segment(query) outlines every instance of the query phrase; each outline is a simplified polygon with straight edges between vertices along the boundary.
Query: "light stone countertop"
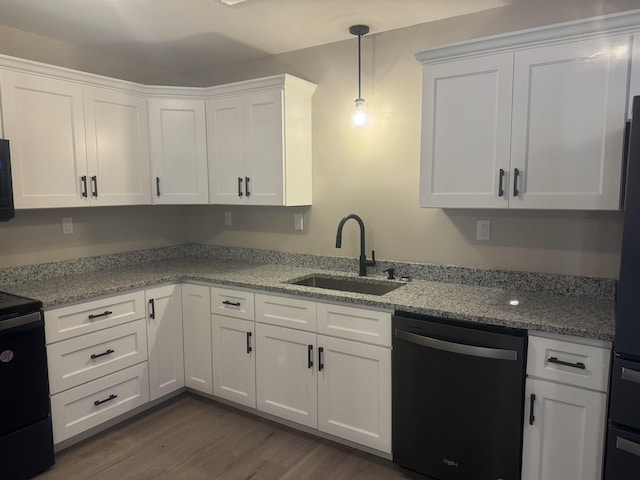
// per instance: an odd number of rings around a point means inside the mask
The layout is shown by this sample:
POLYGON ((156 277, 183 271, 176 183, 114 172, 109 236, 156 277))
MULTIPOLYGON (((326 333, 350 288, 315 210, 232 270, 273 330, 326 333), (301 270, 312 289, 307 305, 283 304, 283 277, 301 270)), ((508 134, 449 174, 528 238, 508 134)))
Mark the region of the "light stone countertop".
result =
MULTIPOLYGON (((165 283, 191 281, 291 295, 299 295, 320 300, 340 302, 392 310, 398 310, 482 323, 603 340, 612 342, 615 330, 615 304, 613 298, 598 298, 590 296, 569 296, 546 293, 509 290, 498 288, 419 280, 414 280, 391 292, 381 296, 344 292, 286 284, 287 281, 318 272, 344 277, 348 276, 357 277, 357 273, 349 273, 280 264, 260 264, 191 256, 75 274, 11 284, 0 285, 0 290, 41 300, 45 309, 165 283), (518 305, 511 305, 510 300, 518 300, 518 305)), ((364 279, 378 280, 384 278, 377 276, 364 279)))

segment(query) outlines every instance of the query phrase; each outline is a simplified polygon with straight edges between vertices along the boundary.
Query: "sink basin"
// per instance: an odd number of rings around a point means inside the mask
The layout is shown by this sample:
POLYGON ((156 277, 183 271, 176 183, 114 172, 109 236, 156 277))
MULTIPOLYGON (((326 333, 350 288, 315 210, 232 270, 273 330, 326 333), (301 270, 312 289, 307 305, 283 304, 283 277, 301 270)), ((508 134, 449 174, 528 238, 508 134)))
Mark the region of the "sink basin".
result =
POLYGON ((405 283, 400 283, 381 280, 376 280, 365 277, 356 278, 352 277, 342 277, 319 274, 312 274, 303 278, 287 282, 291 284, 318 288, 374 295, 383 295, 396 289, 402 287, 405 283))

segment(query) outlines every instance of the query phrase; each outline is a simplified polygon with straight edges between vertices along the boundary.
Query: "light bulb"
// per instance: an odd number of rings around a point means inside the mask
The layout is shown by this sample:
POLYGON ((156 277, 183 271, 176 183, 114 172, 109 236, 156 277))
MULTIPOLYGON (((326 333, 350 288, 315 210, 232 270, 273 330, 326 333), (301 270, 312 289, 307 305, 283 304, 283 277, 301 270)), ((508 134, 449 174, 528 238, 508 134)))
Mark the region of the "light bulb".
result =
POLYGON ((365 126, 368 122, 367 108, 366 107, 365 100, 361 98, 356 98, 354 105, 354 110, 351 121, 352 126, 360 127, 365 126))

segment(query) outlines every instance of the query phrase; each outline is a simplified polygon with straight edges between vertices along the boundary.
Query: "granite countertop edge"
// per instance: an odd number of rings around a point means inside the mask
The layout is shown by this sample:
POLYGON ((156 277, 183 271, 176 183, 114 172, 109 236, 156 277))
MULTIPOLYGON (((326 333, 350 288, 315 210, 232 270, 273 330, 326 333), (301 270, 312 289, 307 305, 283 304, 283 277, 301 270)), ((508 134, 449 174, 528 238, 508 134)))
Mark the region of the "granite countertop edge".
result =
MULTIPOLYGON (((387 294, 378 296, 292 285, 286 282, 317 272, 344 277, 358 277, 357 273, 349 273, 280 264, 265 264, 187 257, 64 276, 21 283, 0 285, 0 290, 41 300, 45 310, 98 298, 168 283, 191 282, 248 289, 270 293, 305 297, 320 301, 337 302, 388 310, 397 310, 480 323, 601 340, 612 342, 615 330, 615 305, 613 299, 584 296, 568 296, 539 292, 528 292, 498 288, 418 280, 414 280, 387 294)), ((362 281, 376 281, 384 277, 363 277, 362 281)))

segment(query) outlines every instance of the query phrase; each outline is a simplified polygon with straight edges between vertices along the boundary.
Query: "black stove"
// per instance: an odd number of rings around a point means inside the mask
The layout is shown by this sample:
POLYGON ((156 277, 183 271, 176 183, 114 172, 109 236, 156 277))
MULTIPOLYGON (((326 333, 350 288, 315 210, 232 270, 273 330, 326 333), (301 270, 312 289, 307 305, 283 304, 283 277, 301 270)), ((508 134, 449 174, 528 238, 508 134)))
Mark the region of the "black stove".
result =
POLYGON ((3 292, 0 292, 0 321, 12 318, 30 313, 37 312, 42 308, 42 303, 41 301, 28 298, 3 292))
POLYGON ((29 479, 48 468, 54 463, 52 424, 50 416, 50 409, 44 319, 40 301, 7 293, 0 293, 0 479, 23 480, 29 479))

